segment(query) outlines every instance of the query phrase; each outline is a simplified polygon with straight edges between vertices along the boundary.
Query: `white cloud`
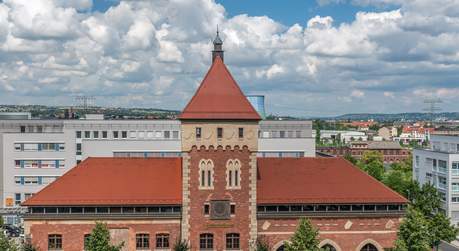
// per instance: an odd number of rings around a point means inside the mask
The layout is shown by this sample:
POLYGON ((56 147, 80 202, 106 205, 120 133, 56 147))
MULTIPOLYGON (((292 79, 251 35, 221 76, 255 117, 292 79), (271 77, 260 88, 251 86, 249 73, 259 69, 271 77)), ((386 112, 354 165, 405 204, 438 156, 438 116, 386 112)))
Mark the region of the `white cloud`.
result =
MULTIPOLYGON (((104 12, 90 12, 93 2, 89 0, 6 0, 0 3, 0 98, 3 103, 41 102, 52 104, 66 102, 70 105, 72 95, 85 94, 98 96, 97 103, 101 105, 150 106, 177 109, 182 109, 209 67, 211 44, 218 23, 224 41, 225 61, 242 88, 248 93, 265 93, 269 103, 276 104, 271 112, 289 113, 303 115, 334 114, 365 111, 418 111, 425 93, 448 99, 457 98, 457 73, 459 69, 459 5, 457 0, 380 0, 318 0, 321 5, 350 3, 361 5, 384 6, 380 11, 356 13, 354 21, 340 24, 333 21, 333 16, 316 16, 302 23, 286 26, 268 16, 252 16, 245 14, 229 17, 223 6, 212 0, 175 0, 123 1, 104 12), (289 109, 292 105, 311 108, 306 114, 298 109, 289 109)), ((458 109, 459 105, 451 102, 451 109, 458 109)))
POLYGON ((351 93, 351 97, 361 98, 365 96, 365 92, 364 92, 360 90, 353 90, 351 93))

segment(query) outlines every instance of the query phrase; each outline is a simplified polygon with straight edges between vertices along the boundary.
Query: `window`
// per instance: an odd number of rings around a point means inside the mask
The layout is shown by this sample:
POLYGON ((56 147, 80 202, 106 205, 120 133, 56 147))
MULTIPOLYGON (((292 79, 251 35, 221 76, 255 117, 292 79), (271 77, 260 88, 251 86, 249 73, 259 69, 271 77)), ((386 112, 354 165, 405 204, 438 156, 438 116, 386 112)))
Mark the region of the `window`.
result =
POLYGON ((459 162, 453 162, 452 165, 452 175, 455 176, 459 176, 459 162))
POLYGON ((365 247, 364 245, 360 251, 378 251, 378 249, 372 244, 366 244, 365 247))
POLYGON ((175 139, 178 139, 179 135, 179 132, 177 131, 173 131, 172 137, 175 139))
POLYGON ((85 234, 84 237, 84 250, 87 250, 89 246, 90 236, 90 234, 85 234))
POLYGON ((169 139, 170 137, 170 131, 164 131, 164 138, 169 139))
POLYGON ((20 126, 20 131, 21 133, 25 133, 26 129, 26 127, 24 126, 20 126))
POLYGON ((22 197, 21 194, 22 193, 15 193, 15 206, 20 206, 22 197))
POLYGON ((326 244, 322 246, 321 249, 321 250, 326 251, 336 251, 335 247, 333 247, 333 246, 329 244, 326 244))
POLYGON ((210 205, 208 204, 204 204, 204 215, 209 215, 210 213, 210 205))
POLYGON ((76 155, 82 155, 82 144, 81 143, 77 143, 76 146, 76 155))
POLYGON ((238 134, 239 138, 243 138, 244 136, 244 128, 239 128, 238 130, 238 134))
POLYGON ((459 192, 459 183, 452 183, 452 191, 455 192, 459 192))
POLYGON ((119 137, 119 132, 117 131, 113 131, 113 138, 118 139, 119 137))
POLYGON ((90 138, 90 131, 85 131, 84 134, 84 138, 86 139, 90 138))
POLYGON ((230 234, 226 234, 226 249, 239 249, 240 247, 240 235, 237 233, 228 233, 230 234))
POLYGON ((14 177, 15 181, 15 184, 21 184, 21 177, 20 176, 16 176, 14 177))
POLYGON ((279 132, 280 138, 285 138, 285 131, 281 131, 279 132))
POLYGON ((236 209, 236 205, 235 204, 231 204, 230 207, 230 214, 233 215, 235 214, 236 209))
POLYGON ((459 203, 459 197, 452 197, 451 200, 451 202, 455 203, 459 203))
POLYGON ((446 172, 447 168, 447 162, 443 160, 438 160, 438 167, 440 172, 446 172))
POLYGON ((199 167, 200 173, 199 171, 200 188, 207 189, 212 189, 213 187, 213 169, 214 165, 212 161, 213 160, 201 160, 199 167))
POLYGON ((136 138, 137 136, 137 132, 135 131, 130 131, 129 135, 130 133, 129 137, 130 135, 130 138, 136 138))
POLYGON ((82 134, 82 132, 80 131, 76 131, 76 138, 81 138, 82 134))
POLYGON ((226 166, 227 170, 226 175, 227 173, 227 189, 231 189, 240 188, 241 170, 241 165, 239 160, 237 159, 231 159, 227 161, 227 165, 226 166))
POLYGON ((107 131, 102 131, 102 137, 103 139, 107 139, 108 138, 108 134, 107 131))
POLYGON ((418 166, 419 166, 419 157, 417 154, 415 157, 415 165, 418 166))
POLYGON ((199 139, 201 138, 202 134, 202 129, 199 127, 197 127, 196 130, 196 138, 199 139))
POLYGON ((164 234, 156 234, 156 248, 160 249, 163 248, 169 248, 169 234, 168 234, 162 233, 164 234))
POLYGON ((127 137, 127 131, 122 131, 121 133, 121 137, 124 139, 128 138, 127 137))
POLYGON ((93 131, 93 138, 98 139, 99 137, 99 131, 93 131))
POLYGON ((31 193, 25 193, 24 196, 24 200, 27 200, 35 194, 31 193))
POLYGON ((14 146, 15 151, 21 151, 23 149, 21 144, 17 143, 15 143, 14 146))
POLYGON ((205 234, 200 234, 200 249, 213 249, 213 234, 207 233, 203 233, 205 234))
POLYGON ((48 235, 48 249, 51 250, 58 250, 62 249, 62 235, 58 234, 50 234, 52 235, 48 235))
POLYGON ((219 128, 221 127, 217 128, 217 138, 221 139, 222 137, 223 139, 223 128, 219 128))
POLYGON ((149 234, 143 233, 141 234, 136 234, 136 249, 149 249, 150 245, 149 244, 149 234))
POLYGON ((24 184, 27 185, 34 185, 39 183, 39 177, 35 176, 26 177, 28 176, 24 177, 24 184))

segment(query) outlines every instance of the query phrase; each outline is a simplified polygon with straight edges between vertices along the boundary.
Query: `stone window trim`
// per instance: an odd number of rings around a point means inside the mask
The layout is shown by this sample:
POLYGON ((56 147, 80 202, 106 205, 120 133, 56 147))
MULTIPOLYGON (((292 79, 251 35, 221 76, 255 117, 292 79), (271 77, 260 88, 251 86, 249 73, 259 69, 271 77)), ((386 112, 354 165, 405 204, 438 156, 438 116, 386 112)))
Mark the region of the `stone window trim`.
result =
POLYGON ((231 190, 237 189, 241 189, 241 178, 242 180, 241 173, 241 163, 239 159, 229 159, 226 164, 226 189, 231 190))
POLYGON ((212 160, 210 159, 201 159, 199 162, 199 171, 198 175, 199 183, 199 190, 213 190, 214 188, 214 164, 212 160))

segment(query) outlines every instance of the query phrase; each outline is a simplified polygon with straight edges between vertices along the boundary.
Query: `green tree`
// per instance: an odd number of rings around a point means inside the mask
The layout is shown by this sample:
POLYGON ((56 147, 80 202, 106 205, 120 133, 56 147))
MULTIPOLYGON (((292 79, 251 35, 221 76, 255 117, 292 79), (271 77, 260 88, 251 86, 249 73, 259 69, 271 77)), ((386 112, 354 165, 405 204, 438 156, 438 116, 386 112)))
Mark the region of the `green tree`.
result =
POLYGON ((95 227, 90 235, 87 245, 87 251, 119 251, 124 246, 124 242, 116 246, 111 245, 110 242, 110 235, 109 230, 106 224, 100 222, 96 222, 96 226, 95 227))
POLYGON ((436 188, 430 184, 426 183, 420 186, 418 182, 414 181, 410 185, 408 189, 408 196, 407 196, 410 201, 412 206, 416 209, 420 211, 424 216, 430 217, 434 215, 440 211, 442 202, 441 201, 440 196, 436 188))
POLYGON ((357 166, 361 168, 364 171, 376 179, 381 181, 383 179, 384 173, 383 155, 379 152, 375 151, 366 151, 362 156, 362 158, 358 161, 357 166))
POLYGON ((298 227, 296 231, 290 240, 290 243, 286 243, 285 246, 287 251, 302 251, 306 250, 311 251, 319 251, 318 244, 319 246, 318 234, 318 230, 313 227, 310 221, 305 218, 301 218, 298 227))
POLYGON ((439 245, 441 240, 448 242, 455 240, 458 233, 458 229, 455 226, 451 225, 450 220, 446 215, 441 212, 440 212, 435 215, 429 220, 429 230, 431 234, 431 238, 430 243, 432 247, 434 247, 438 248, 438 244, 439 245))
POLYGON ((408 246, 410 251, 427 251, 431 250, 430 243, 431 238, 429 228, 429 223, 422 213, 415 209, 409 206, 405 218, 400 226, 396 248, 396 250, 402 250, 408 246))
POLYGON ((4 229, 0 228, 0 250, 9 251, 19 251, 19 249, 17 245, 11 240, 9 240, 7 236, 5 236, 4 232, 3 234, 3 230, 4 229))
POLYGON ((355 157, 354 158, 350 152, 346 152, 343 157, 350 162, 355 165, 359 162, 358 161, 355 157))
POLYGON ((269 251, 270 249, 270 247, 268 243, 265 239, 261 238, 258 238, 256 244, 256 251, 269 251))
POLYGON ((179 238, 175 244, 173 250, 176 251, 187 251, 191 249, 188 243, 188 241, 184 240, 180 240, 179 238))
POLYGON ((401 170, 394 169, 385 173, 385 174, 382 181, 386 185, 392 189, 405 197, 408 197, 408 193, 410 189, 413 182, 412 180, 411 173, 407 173, 401 170))

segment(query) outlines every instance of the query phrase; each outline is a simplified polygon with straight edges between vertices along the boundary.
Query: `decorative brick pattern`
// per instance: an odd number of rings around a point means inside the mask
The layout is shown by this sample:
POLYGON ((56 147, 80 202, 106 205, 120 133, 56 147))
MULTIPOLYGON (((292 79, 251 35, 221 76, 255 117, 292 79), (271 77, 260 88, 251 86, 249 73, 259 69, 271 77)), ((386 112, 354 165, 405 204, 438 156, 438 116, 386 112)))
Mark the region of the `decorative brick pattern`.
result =
MULTIPOLYGON (((400 223, 400 219, 395 217, 350 217, 346 218, 312 218, 311 222, 319 231, 319 236, 321 240, 330 240, 330 243, 335 243, 341 250, 358 251, 358 247, 360 247, 367 243, 372 243, 383 248, 391 248, 396 240, 398 228, 400 223), (390 221, 390 227, 387 226, 390 221)), ((271 247, 279 246, 277 244, 287 240, 292 236, 296 229, 298 224, 298 219, 258 219, 258 234, 260 238, 267 241, 271 247)))

